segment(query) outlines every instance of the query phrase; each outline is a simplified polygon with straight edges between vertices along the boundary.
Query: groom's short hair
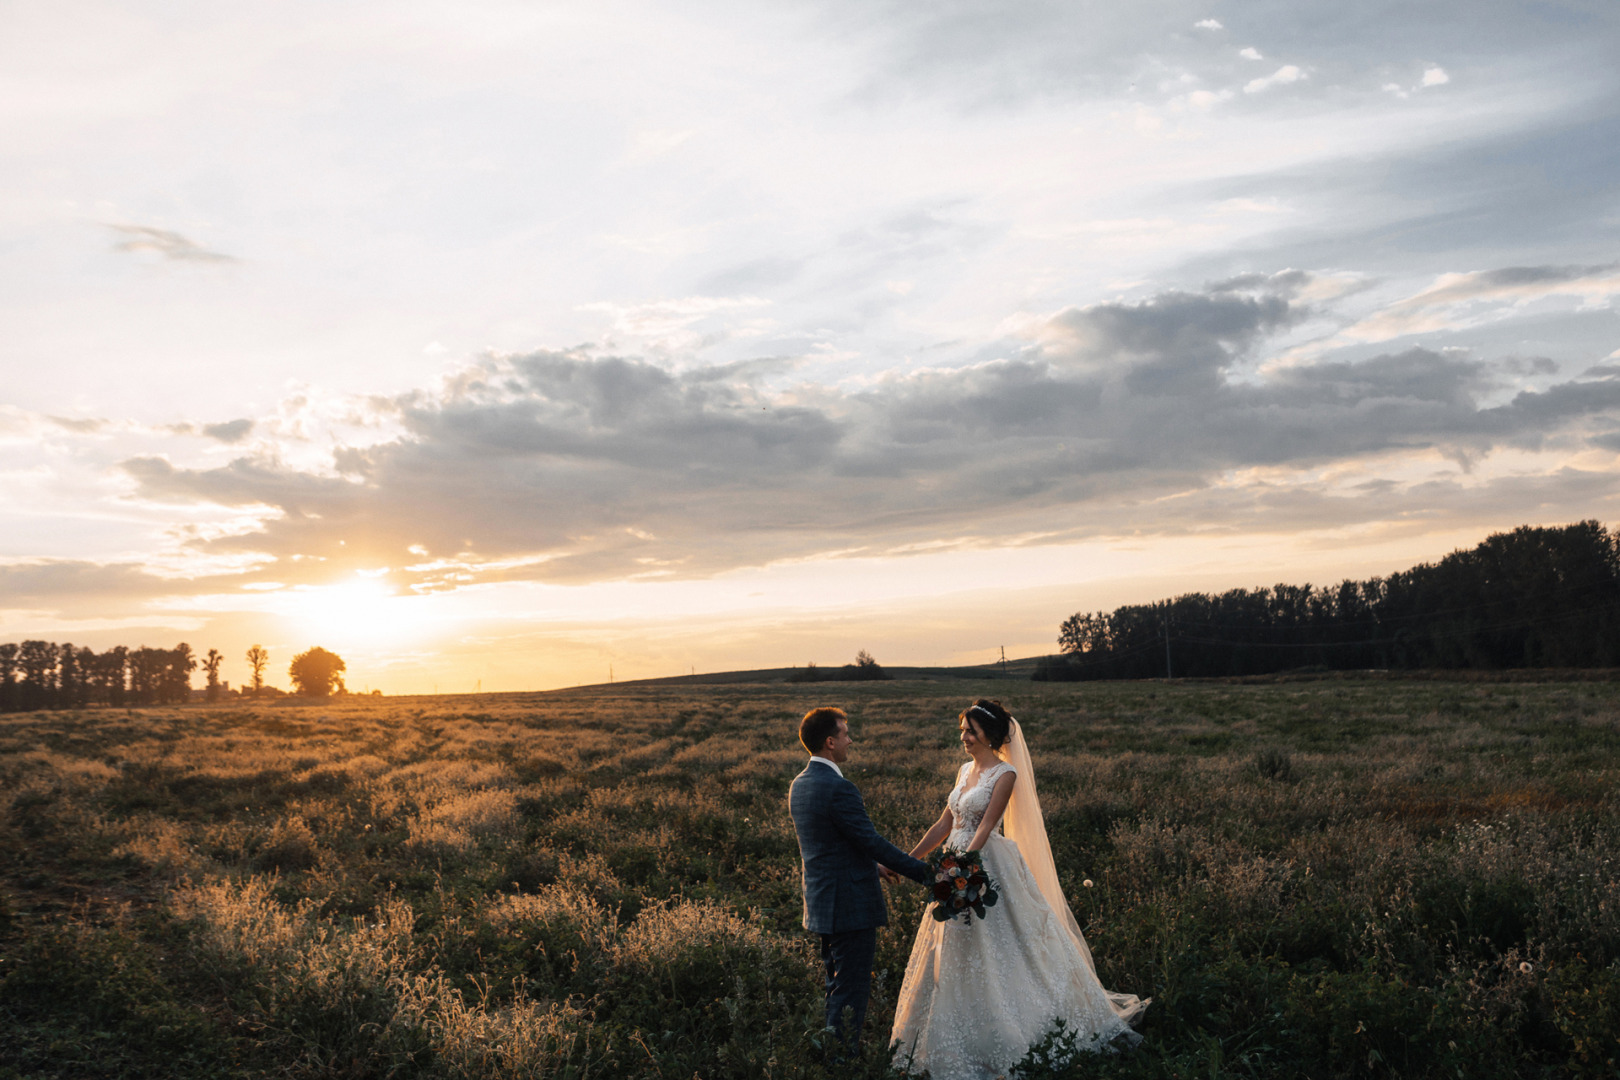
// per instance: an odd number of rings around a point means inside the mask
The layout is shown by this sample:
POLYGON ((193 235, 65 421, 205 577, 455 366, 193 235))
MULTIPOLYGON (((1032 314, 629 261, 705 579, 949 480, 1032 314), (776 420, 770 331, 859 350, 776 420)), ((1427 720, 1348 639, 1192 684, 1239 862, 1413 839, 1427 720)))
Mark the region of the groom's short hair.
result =
POLYGON ((801 721, 799 729, 800 741, 811 755, 815 755, 824 751, 827 740, 838 733, 840 721, 847 721, 847 715, 842 709, 834 707, 819 707, 809 711, 801 721))

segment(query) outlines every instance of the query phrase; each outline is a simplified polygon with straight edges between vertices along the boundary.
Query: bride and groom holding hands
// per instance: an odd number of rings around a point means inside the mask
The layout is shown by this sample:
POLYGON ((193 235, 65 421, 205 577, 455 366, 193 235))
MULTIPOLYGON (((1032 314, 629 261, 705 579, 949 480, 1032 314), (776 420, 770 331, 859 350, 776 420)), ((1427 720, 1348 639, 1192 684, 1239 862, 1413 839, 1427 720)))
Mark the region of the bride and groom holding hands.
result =
POLYGON ((800 740, 812 758, 791 785, 790 807, 803 861, 804 926, 819 936, 826 975, 826 1022, 853 1048, 864 1025, 878 927, 888 924, 880 877, 907 878, 933 888, 936 870, 922 859, 943 843, 947 852, 979 852, 984 870, 999 892, 999 904, 981 918, 923 916, 903 979, 890 1038, 897 1059, 928 1071, 935 1080, 979 1080, 1004 1074, 1059 1020, 1097 1050, 1139 1042, 1132 1027, 1150 1001, 1104 990, 1096 975, 1090 951, 1059 886, 1036 792, 1034 772, 1018 722, 995 700, 979 698, 958 716, 959 739, 970 759, 959 770, 941 816, 908 854, 878 835, 865 810, 861 794, 841 771, 852 743, 846 714, 837 708, 813 708, 800 723, 800 740))

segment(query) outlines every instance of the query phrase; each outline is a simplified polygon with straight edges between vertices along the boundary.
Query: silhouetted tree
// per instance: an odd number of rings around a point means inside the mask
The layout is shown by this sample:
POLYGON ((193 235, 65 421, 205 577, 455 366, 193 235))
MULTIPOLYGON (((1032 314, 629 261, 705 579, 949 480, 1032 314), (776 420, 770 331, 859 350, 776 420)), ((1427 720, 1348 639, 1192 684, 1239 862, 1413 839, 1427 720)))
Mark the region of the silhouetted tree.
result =
POLYGON ((1061 655, 1037 664, 1036 679, 1135 678, 1163 675, 1167 637, 1177 676, 1242 675, 1313 666, 1340 669, 1383 667, 1497 668, 1521 666, 1600 667, 1620 665, 1620 537, 1593 520, 1559 528, 1524 527, 1491 536, 1471 550, 1454 552, 1438 562, 1363 582, 1345 581, 1331 588, 1279 584, 1269 589, 1233 590, 1218 595, 1190 594, 1152 605, 1126 605, 1109 613, 1075 614, 1059 627, 1061 655))
POLYGON ((161 696, 164 702, 173 703, 181 703, 189 699, 191 673, 198 665, 189 644, 182 642, 168 652, 168 661, 163 675, 161 696))
POLYGON ((102 653, 96 660, 96 694, 101 701, 112 707, 122 707, 126 702, 126 672, 128 660, 128 649, 124 646, 116 646, 102 653))
POLYGON ((295 656, 289 667, 289 677, 298 693, 306 696, 322 698, 327 697, 335 691, 341 693, 344 689, 341 673, 346 670, 345 662, 337 655, 317 646, 295 656))
POLYGON ((18 660, 19 645, 13 643, 0 644, 0 711, 15 711, 19 709, 17 675, 19 669, 18 660))
POLYGON ((80 652, 70 643, 63 643, 58 648, 56 705, 60 708, 75 708, 84 706, 87 697, 86 672, 80 661, 80 652))
POLYGON ((206 700, 210 702, 217 701, 220 695, 219 671, 223 656, 216 649, 210 648, 205 658, 202 662, 202 667, 206 675, 206 700))
POLYGON ((24 711, 48 708, 54 706, 57 648, 54 644, 37 640, 28 640, 21 643, 18 653, 18 663, 22 675, 19 686, 19 708, 24 711))
POLYGON ((19 644, 0 644, 0 711, 79 707, 101 703, 112 705, 184 702, 190 695, 190 673, 198 664, 185 642, 170 650, 116 646, 99 655, 85 647, 31 640, 19 644))
POLYGON ((853 665, 845 665, 841 678, 853 681, 872 681, 887 680, 892 678, 866 649, 860 649, 853 665))
POLYGON ((128 688, 128 703, 142 705, 180 703, 188 701, 190 690, 190 673, 196 668, 197 663, 188 644, 182 642, 173 649, 167 650, 143 646, 127 652, 128 688))
POLYGON ((258 697, 263 687, 263 675, 269 659, 269 652, 260 645, 254 644, 247 650, 246 657, 251 669, 251 684, 254 696, 258 697))
POLYGON ((806 683, 840 681, 855 681, 888 680, 892 678, 866 650, 862 649, 858 653, 855 664, 844 664, 841 668, 820 668, 812 661, 805 668, 795 670, 786 680, 791 683, 806 683))

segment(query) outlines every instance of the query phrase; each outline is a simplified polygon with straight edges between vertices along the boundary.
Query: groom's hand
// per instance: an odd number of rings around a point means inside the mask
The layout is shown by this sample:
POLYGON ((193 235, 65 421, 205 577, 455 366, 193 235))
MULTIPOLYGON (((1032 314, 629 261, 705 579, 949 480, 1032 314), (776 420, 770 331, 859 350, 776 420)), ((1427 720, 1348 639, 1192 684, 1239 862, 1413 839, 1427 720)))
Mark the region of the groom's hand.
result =
POLYGON ((879 863, 878 868, 881 877, 887 881, 896 881, 900 879, 901 875, 895 871, 879 863))

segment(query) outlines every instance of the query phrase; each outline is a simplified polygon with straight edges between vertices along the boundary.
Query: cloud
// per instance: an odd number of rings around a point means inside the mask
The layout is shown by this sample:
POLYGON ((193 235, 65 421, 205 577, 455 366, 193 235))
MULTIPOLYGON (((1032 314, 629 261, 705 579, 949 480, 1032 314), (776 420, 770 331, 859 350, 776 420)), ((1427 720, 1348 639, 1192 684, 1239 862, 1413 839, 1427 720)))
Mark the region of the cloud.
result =
POLYGON ((228 444, 239 442, 252 432, 256 422, 250 419, 243 418, 226 422, 202 425, 202 432, 207 436, 228 444))
POLYGON ((1406 335, 1436 332, 1500 317, 1530 302, 1556 296, 1571 296, 1592 304, 1620 294, 1620 264, 1579 266, 1527 266, 1441 275, 1429 288, 1385 308, 1347 328, 1339 337, 1353 341, 1384 341, 1406 335))
POLYGON ((1244 92, 1251 94, 1262 92, 1276 85, 1287 85, 1304 79, 1308 77, 1298 66, 1290 64, 1282 66, 1270 76, 1253 79, 1244 86, 1244 92))
POLYGON ((99 418, 72 418, 53 416, 47 418, 53 423, 69 431, 79 434, 96 434, 106 429, 109 425, 107 420, 99 418))
POLYGON ((143 601, 183 593, 194 593, 205 587, 202 582, 161 576, 151 573, 142 565, 131 563, 105 563, 83 560, 45 559, 0 564, 0 610, 41 609, 61 611, 68 607, 81 614, 106 614, 103 605, 113 602, 143 601))
POLYGON ((1263 59, 1263 55, 1254 47, 1246 47, 1240 51, 1239 56, 1245 59, 1258 61, 1263 59))
POLYGON ((207 249, 178 233, 149 226, 108 224, 108 228, 125 236, 125 239, 114 245, 114 250, 124 252, 153 252, 171 260, 207 262, 237 262, 234 257, 207 249))
MULTIPOLYGON (((122 466, 144 500, 259 508, 259 530, 196 540, 210 554, 260 552, 279 559, 277 579, 392 566, 392 581, 425 590, 518 578, 569 581, 696 575, 837 551, 896 552, 931 543, 994 544, 1032 535, 1071 537, 1140 529, 1162 516, 1151 507, 1168 498, 1190 508, 1181 528, 1221 526, 1226 502, 1242 508, 1255 494, 1227 489, 1222 478, 1244 470, 1307 470, 1414 453, 1471 462, 1499 447, 1533 448, 1620 409, 1620 379, 1601 372, 1495 403, 1502 387, 1491 367, 1467 354, 1415 348, 1352 362, 1336 360, 1254 373, 1270 341, 1312 316, 1313 274, 1294 270, 1226 278, 1204 289, 1065 310, 1048 317, 1026 338, 1005 342, 999 359, 958 368, 895 372, 851 386, 785 383, 786 368, 772 363, 675 370, 644 358, 578 349, 493 357, 440 386, 394 400, 403 433, 390 441, 338 451, 327 468, 312 470, 257 453, 216 468, 185 468, 159 457, 132 457, 122 466)), ((1378 516, 1377 496, 1362 495, 1358 513, 1378 516)))
POLYGON ((1420 80, 1419 87, 1424 88, 1447 84, 1450 80, 1449 75, 1441 68, 1436 65, 1425 70, 1420 80))
MULTIPOLYGON (((865 66, 865 95, 900 100, 922 92, 978 109, 1055 97, 1108 98, 1176 71, 1193 70, 1206 79, 1218 76, 1209 45, 1225 36, 1225 22, 1217 17, 1186 18, 1188 11, 1178 4, 1079 4, 1048 0, 1000 6, 961 0, 912 4, 817 0, 825 35, 855 44, 865 66)), ((1328 0, 1281 0, 1244 8, 1244 25, 1264 27, 1269 53, 1307 58, 1300 65, 1325 85, 1346 87, 1388 64, 1391 56, 1435 57, 1456 51, 1461 6, 1393 11, 1344 23, 1341 5, 1328 0)), ((1468 48, 1473 55, 1495 60, 1499 86, 1545 79, 1544 70, 1607 72, 1615 41, 1615 20, 1582 15, 1566 20, 1547 20, 1533 4, 1496 4, 1487 16, 1469 21, 1468 48)))

